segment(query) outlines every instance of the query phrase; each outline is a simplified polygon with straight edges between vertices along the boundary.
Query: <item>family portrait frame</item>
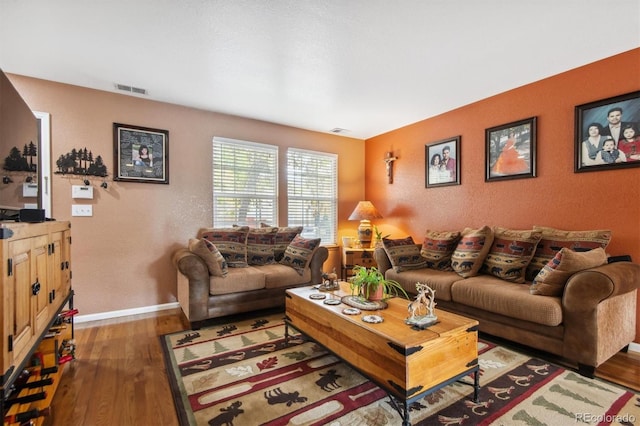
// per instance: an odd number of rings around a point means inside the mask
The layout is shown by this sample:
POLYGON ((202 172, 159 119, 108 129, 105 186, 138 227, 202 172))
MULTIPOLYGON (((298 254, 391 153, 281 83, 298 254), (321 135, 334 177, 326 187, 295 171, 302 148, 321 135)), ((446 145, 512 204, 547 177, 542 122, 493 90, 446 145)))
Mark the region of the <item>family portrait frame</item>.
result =
POLYGON ((575 153, 574 172, 585 172, 633 167, 640 167, 640 91, 633 92, 580 105, 575 107, 575 153))
POLYGON ((113 123, 114 153, 114 166, 115 170, 114 181, 169 184, 169 167, 168 158, 169 130, 164 130, 118 123, 113 123))
POLYGON ((460 147, 461 135, 433 142, 425 145, 425 187, 430 188, 454 185, 460 185, 460 147))
POLYGON ((536 176, 536 133, 537 117, 532 117, 498 126, 492 127, 485 130, 485 149, 486 171, 485 182, 524 178, 531 178, 536 176))

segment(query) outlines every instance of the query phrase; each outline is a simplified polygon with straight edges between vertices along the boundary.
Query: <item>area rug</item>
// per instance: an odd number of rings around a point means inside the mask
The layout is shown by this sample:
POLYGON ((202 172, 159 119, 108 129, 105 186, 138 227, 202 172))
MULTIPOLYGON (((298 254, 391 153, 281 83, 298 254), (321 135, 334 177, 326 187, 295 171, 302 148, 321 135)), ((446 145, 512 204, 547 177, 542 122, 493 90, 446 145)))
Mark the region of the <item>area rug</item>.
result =
MULTIPOLYGON (((283 313, 279 313, 201 329, 161 336, 170 383, 181 426, 208 425, 235 425, 240 426, 263 425, 402 425, 402 419, 385 392, 320 346, 297 335, 285 346, 283 313)), ((586 378, 554 364, 484 341, 479 341, 479 355, 481 392, 477 403, 472 402, 473 387, 457 383, 449 385, 415 402, 410 408, 411 425, 483 425, 638 424, 640 420, 640 395, 602 380, 586 378)))

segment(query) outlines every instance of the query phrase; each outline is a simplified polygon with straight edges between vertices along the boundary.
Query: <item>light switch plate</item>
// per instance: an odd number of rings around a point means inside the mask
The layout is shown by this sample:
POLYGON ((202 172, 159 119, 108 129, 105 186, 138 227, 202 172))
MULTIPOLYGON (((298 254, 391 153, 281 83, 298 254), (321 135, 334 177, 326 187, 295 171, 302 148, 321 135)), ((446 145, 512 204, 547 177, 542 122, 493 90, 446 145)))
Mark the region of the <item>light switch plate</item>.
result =
POLYGON ((93 215, 92 210, 92 205, 79 204, 73 204, 72 207, 72 216, 78 216, 89 217, 93 215))
POLYGON ((77 199, 93 199, 93 186, 89 185, 72 185, 72 198, 77 199))

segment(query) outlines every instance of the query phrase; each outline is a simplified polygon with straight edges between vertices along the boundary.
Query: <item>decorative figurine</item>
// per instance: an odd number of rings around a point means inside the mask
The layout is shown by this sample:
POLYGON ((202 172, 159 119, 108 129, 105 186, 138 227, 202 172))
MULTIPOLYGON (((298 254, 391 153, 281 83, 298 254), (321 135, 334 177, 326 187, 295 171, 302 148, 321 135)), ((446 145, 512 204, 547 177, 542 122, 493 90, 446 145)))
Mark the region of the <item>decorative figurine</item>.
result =
POLYGON ((408 306, 408 311, 410 315, 405 322, 417 328, 423 329, 437 322, 437 317, 434 313, 434 309, 437 303, 435 301, 435 290, 431 289, 427 284, 416 282, 416 289, 418 293, 414 301, 410 302, 408 306))
POLYGON ((324 272, 322 275, 323 281, 319 288, 320 291, 330 291, 339 289, 338 278, 337 274, 334 268, 332 273, 328 273, 324 272))

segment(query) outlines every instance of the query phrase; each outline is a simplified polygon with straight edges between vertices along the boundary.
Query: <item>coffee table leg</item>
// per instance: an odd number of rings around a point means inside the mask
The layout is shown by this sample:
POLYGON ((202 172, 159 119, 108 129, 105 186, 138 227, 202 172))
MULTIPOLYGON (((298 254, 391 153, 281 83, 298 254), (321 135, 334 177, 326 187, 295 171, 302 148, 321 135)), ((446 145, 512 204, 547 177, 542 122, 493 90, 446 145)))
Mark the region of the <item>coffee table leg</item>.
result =
POLYGON ((289 326, 288 322, 285 322, 285 346, 288 346, 289 344, 289 326))
POLYGON ((479 369, 476 369, 473 374, 474 374, 474 391, 473 402, 478 402, 480 388, 479 379, 479 369))

